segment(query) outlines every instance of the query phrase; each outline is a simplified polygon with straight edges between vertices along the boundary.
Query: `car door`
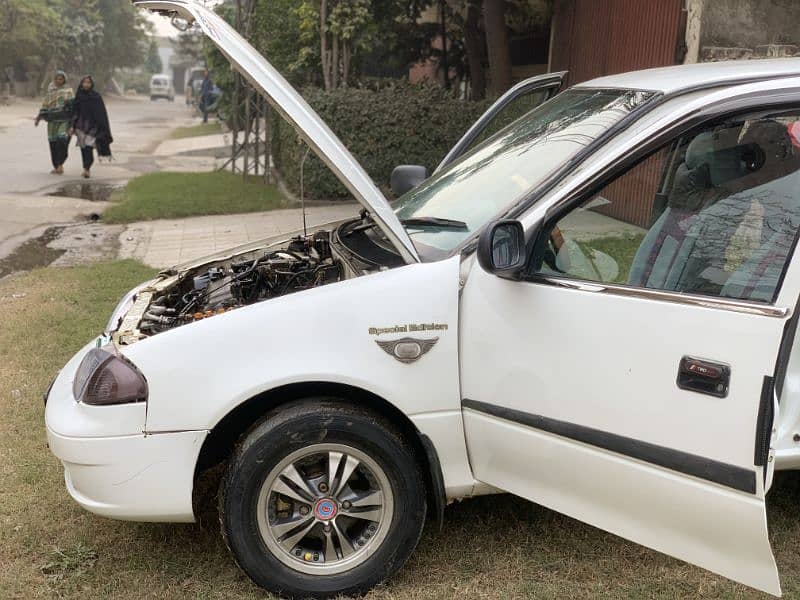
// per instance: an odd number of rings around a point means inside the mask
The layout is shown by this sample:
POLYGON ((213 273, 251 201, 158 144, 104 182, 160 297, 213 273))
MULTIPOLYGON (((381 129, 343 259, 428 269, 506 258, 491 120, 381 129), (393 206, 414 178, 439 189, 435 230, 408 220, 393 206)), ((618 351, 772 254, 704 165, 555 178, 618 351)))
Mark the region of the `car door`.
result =
POLYGON ((438 171, 507 125, 552 97, 560 90, 567 71, 561 71, 534 76, 516 84, 491 105, 450 150, 437 167, 434 172, 438 171))
POLYGON ((774 377, 779 347, 800 287, 800 264, 791 261, 800 221, 800 151, 789 133, 800 118, 800 104, 786 109, 719 118, 676 136, 620 174, 613 174, 551 207, 546 216, 525 233, 532 238, 529 262, 517 280, 492 275, 474 263, 462 293, 461 324, 462 405, 470 461, 477 479, 649 547, 776 595, 781 589, 768 538, 765 503, 773 466, 772 444, 778 411, 774 377))

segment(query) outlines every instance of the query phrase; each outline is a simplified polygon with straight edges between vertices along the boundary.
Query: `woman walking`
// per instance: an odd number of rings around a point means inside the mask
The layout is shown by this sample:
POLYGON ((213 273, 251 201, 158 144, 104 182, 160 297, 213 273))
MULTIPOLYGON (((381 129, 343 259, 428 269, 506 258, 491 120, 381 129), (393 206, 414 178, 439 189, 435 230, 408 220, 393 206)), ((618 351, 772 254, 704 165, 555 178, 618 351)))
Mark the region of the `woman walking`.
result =
POLYGON ((38 128, 39 121, 44 120, 48 123, 47 132, 53 169, 50 173, 62 175, 64 171, 63 166, 67 158, 70 135, 69 133, 74 99, 73 91, 67 84, 66 74, 62 71, 57 71, 53 80, 49 85, 41 108, 35 119, 35 124, 38 128))
POLYGON ((81 151, 83 163, 83 178, 89 178, 91 167, 94 161, 94 149, 97 150, 98 157, 111 157, 110 145, 113 141, 107 111, 102 97, 94 88, 94 82, 91 76, 87 75, 82 79, 76 94, 70 132, 75 134, 81 151))

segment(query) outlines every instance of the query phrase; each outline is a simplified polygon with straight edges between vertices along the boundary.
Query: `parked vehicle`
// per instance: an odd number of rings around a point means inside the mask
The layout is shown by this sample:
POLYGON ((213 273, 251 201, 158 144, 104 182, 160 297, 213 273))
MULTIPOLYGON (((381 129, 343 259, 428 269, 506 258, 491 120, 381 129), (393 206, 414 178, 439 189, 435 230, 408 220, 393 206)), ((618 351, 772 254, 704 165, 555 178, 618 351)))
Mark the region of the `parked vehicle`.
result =
MULTIPOLYGON (((289 119, 364 208, 351 220, 276 243, 255 243, 163 271, 122 298, 104 331, 66 363, 45 396, 49 448, 63 461, 68 492, 86 509, 112 518, 149 521, 193 521, 192 494, 197 476, 210 466, 225 463, 219 503, 222 532, 237 562, 258 585, 284 595, 324 597, 364 592, 401 568, 419 540, 426 515, 441 519, 447 501, 506 491, 766 592, 781 594, 767 532, 765 500, 775 470, 800 468, 800 341, 796 341, 800 262, 794 253, 800 219, 800 154, 793 134, 800 119, 800 59, 699 64, 603 77, 565 90, 480 143, 474 127, 432 176, 390 205, 347 149, 273 67, 216 14, 189 0, 140 0, 135 4, 196 22, 231 61, 289 119)), ((475 127, 483 131, 512 107, 513 93, 491 108, 475 127)), ((542 80, 542 97, 551 95, 559 81, 542 80)))
POLYGON ((156 74, 151 77, 150 84, 150 98, 152 102, 158 99, 164 99, 174 103, 175 95, 174 89, 170 76, 165 74, 156 74))

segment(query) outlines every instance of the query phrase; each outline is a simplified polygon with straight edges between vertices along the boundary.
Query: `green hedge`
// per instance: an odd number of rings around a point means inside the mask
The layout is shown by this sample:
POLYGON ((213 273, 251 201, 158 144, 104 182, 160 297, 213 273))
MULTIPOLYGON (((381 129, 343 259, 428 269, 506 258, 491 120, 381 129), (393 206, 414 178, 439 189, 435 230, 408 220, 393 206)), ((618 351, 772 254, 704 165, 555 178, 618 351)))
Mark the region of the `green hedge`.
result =
MULTIPOLYGON (((400 164, 421 164, 431 170, 436 167, 446 153, 488 106, 489 102, 467 102, 455 99, 441 87, 400 83, 379 89, 340 89, 328 92, 315 88, 306 88, 302 95, 339 137, 380 188, 387 191, 392 168, 400 164)), ((277 117, 273 122, 273 158, 287 185, 295 193, 299 192, 300 161, 305 150, 290 125, 277 117)), ((326 166, 311 152, 304 168, 305 193, 307 198, 330 199, 347 197, 348 193, 326 166)))

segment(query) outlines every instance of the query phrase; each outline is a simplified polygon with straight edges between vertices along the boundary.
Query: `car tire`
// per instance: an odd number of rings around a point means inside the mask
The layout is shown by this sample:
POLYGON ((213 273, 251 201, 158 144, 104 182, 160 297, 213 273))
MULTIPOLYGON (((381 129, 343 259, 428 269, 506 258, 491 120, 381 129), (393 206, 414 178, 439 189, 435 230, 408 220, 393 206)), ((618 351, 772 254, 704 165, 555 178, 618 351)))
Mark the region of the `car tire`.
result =
POLYGON ((426 515, 426 495, 418 461, 408 441, 384 418, 327 396, 287 404, 268 415, 248 432, 235 450, 220 485, 219 510, 222 534, 237 563, 256 584, 271 592, 294 598, 328 598, 339 595, 360 595, 400 570, 420 539, 426 515))
POLYGON ((150 98, 151 102, 157 101, 156 100, 157 98, 155 96, 151 95, 150 98))

